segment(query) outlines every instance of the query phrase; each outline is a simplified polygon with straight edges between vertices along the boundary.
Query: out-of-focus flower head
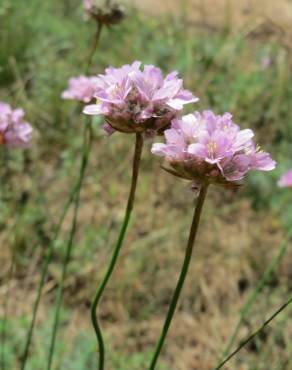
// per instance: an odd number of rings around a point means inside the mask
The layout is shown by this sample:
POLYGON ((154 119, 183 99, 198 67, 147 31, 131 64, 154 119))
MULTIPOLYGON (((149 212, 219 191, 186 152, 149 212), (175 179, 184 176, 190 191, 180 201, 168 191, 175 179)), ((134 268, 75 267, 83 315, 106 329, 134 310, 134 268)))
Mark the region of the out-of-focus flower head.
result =
POLYGON ((289 170, 283 174, 278 182, 278 186, 283 187, 292 187, 292 170, 289 170))
POLYGON ((77 76, 79 77, 74 77, 69 80, 69 84, 68 89, 64 91, 61 95, 63 99, 68 99, 80 101, 86 103, 92 102, 94 94, 97 87, 98 79, 95 77, 77 76))
POLYGON ((24 121, 24 117, 25 113, 22 109, 17 109, 13 110, 10 105, 6 103, 0 102, 0 145, 5 145, 9 147, 27 147, 31 139, 32 133, 32 127, 28 122, 24 121))
POLYGON ((268 55, 264 55, 261 59, 260 63, 262 68, 265 69, 267 69, 272 66, 273 61, 271 57, 268 55))
POLYGON ((166 143, 157 143, 153 144, 152 151, 153 154, 164 157, 169 166, 166 170, 175 175, 186 179, 193 180, 193 188, 199 188, 203 185, 213 184, 233 186, 238 184, 238 182, 243 179, 249 170, 253 170, 269 171, 275 168, 276 163, 272 159, 268 153, 264 152, 254 143, 253 138, 254 134, 252 130, 248 129, 241 130, 233 121, 231 113, 226 113, 221 116, 215 114, 211 111, 205 111, 202 113, 195 112, 194 114, 185 115, 180 119, 174 119, 170 128, 164 132, 166 143))
POLYGON ((125 13, 123 6, 121 4, 107 0, 84 0, 84 8, 88 17, 92 18, 99 23, 109 26, 119 23, 124 19, 125 13))
POLYGON ((120 68, 116 68, 110 67, 105 70, 105 74, 98 76, 97 88, 94 95, 97 100, 96 104, 86 106, 84 110, 84 114, 95 115, 104 115, 107 129, 115 130, 126 133, 144 133, 149 136, 154 134, 163 132, 170 124, 171 120, 177 116, 186 104, 199 101, 190 91, 183 89, 183 80, 178 77, 178 72, 173 72, 164 77, 160 69, 152 65, 145 65, 143 70, 141 70, 141 62, 137 61, 130 65, 125 65, 120 68))

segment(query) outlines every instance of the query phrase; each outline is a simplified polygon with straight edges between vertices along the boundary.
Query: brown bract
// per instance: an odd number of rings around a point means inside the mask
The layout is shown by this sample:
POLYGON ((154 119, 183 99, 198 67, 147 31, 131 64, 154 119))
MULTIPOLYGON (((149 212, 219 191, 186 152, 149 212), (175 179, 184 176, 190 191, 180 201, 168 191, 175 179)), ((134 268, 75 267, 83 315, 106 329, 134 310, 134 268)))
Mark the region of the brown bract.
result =
POLYGON ((117 118, 106 118, 106 122, 115 130, 124 133, 140 133, 151 132, 157 135, 162 135, 164 131, 170 127, 171 120, 176 116, 176 112, 169 112, 161 116, 153 117, 144 121, 138 122, 133 121, 133 119, 117 118))
POLYGON ((97 23, 102 24, 108 26, 114 25, 119 23, 124 19, 125 15, 125 11, 123 7, 119 4, 112 4, 108 5, 96 7, 95 7, 90 11, 90 15, 97 23))
MULTIPOLYGON (((184 179, 193 181, 195 185, 209 185, 211 184, 223 186, 234 189, 234 188, 238 188, 241 184, 238 182, 234 182, 226 180, 219 171, 217 166, 213 164, 208 163, 204 161, 198 161, 194 162, 193 160, 187 160, 183 161, 173 161, 169 163, 170 167, 161 166, 165 171, 177 177, 184 179)), ((197 189, 197 186, 194 188, 197 189)))

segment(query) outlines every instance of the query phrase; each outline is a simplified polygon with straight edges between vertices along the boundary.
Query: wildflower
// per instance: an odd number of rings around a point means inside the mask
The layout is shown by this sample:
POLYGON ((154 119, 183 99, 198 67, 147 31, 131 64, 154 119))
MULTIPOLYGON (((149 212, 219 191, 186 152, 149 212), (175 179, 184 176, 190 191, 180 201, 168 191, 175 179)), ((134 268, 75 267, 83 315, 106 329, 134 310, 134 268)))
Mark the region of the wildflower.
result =
POLYGON ((143 70, 140 69, 142 63, 137 61, 130 65, 125 65, 120 68, 116 68, 110 67, 105 70, 105 75, 98 75, 97 87, 94 96, 97 99, 96 104, 86 106, 84 110, 84 114, 95 115, 103 115, 107 124, 113 129, 125 133, 146 133, 146 135, 151 135, 162 132, 169 126, 172 119, 176 118, 185 105, 199 100, 190 91, 183 89, 183 80, 178 78, 178 72, 173 72, 164 77, 160 69, 152 65, 145 65, 143 70))
POLYGON ((109 1, 91 0, 84 0, 83 5, 84 3, 84 8, 87 16, 92 18, 100 24, 104 24, 108 26, 119 23, 124 19, 124 10, 122 6, 116 2, 112 3, 109 1))
POLYGON ((82 102, 87 103, 91 102, 93 99, 94 93, 97 87, 98 79, 95 77, 77 76, 79 77, 74 77, 69 80, 69 85, 68 89, 64 91, 61 95, 63 99, 70 99, 77 100, 82 102))
POLYGON ((24 117, 25 113, 22 109, 17 109, 13 110, 10 105, 2 102, 0 102, 0 145, 6 145, 9 147, 26 147, 31 139, 32 131, 31 125, 27 122, 24 121, 24 117))
POLYGON ((253 138, 254 134, 252 130, 248 129, 241 130, 233 121, 231 113, 226 113, 221 116, 217 115, 210 111, 205 111, 202 113, 195 113, 184 116, 180 119, 175 119, 172 121, 171 128, 164 132, 166 144, 160 143, 153 144, 152 153, 156 155, 164 157, 171 167, 165 169, 169 172, 177 176, 187 179, 192 180, 194 188, 199 188, 203 185, 213 184, 224 185, 232 185, 243 179, 247 172, 252 169, 265 171, 269 171, 275 168, 276 163, 273 161, 268 153, 264 152, 254 143, 253 138))
POLYGON ((292 170, 288 170, 287 172, 283 174, 278 182, 278 186, 283 187, 292 187, 292 170))
POLYGON ((272 58, 268 55, 264 55, 261 59, 260 63, 262 68, 265 69, 269 69, 267 68, 271 67, 272 63, 273 63, 272 58))

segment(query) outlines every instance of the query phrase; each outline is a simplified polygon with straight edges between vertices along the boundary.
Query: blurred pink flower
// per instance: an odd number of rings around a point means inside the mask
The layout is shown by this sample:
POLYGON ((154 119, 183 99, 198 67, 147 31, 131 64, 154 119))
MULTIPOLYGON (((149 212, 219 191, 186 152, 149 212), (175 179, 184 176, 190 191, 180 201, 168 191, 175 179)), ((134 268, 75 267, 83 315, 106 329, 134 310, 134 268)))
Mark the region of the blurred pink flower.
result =
POLYGON ((243 179, 249 170, 253 169, 265 171, 269 171, 275 168, 276 162, 272 160, 269 154, 260 150, 255 144, 253 140, 254 133, 249 129, 240 130, 239 126, 234 123, 230 113, 226 113, 221 116, 216 116, 212 111, 204 111, 202 114, 198 112, 184 116, 180 119, 174 119, 170 128, 164 132, 166 144, 160 143, 153 144, 152 149, 152 153, 156 155, 165 157, 166 161, 170 164, 170 169, 165 169, 173 174, 186 179, 193 180, 194 184, 198 187, 203 184, 217 184, 228 185, 243 179))
POLYGON ((198 101, 198 100, 190 91, 183 89, 183 80, 178 78, 178 72, 173 72, 164 77, 160 69, 152 65, 145 65, 143 71, 140 68, 142 63, 137 61, 130 65, 125 65, 120 68, 116 68, 110 67, 105 70, 105 75, 98 75, 97 87, 94 96, 97 100, 97 104, 86 106, 83 113, 91 115, 103 115, 107 123, 115 130, 126 133, 149 132, 162 132, 178 114, 183 109, 184 105, 198 101))
POLYGON ((292 170, 288 170, 287 172, 283 174, 278 182, 278 186, 283 187, 292 187, 292 170))
POLYGON ((68 89, 64 91, 61 95, 63 99, 68 99, 77 100, 86 103, 88 103, 92 101, 94 93, 97 87, 98 79, 95 77, 77 76, 79 77, 74 77, 69 80, 69 85, 68 89))
POLYGON ((21 109, 17 109, 13 110, 10 105, 6 103, 0 102, 0 145, 3 144, 9 147, 27 147, 31 139, 32 132, 32 128, 29 123, 24 121, 24 111, 21 109))
POLYGON ((267 68, 271 67, 272 63, 272 58, 268 55, 266 55, 262 57, 261 60, 261 65, 263 69, 267 69, 267 68))
POLYGON ((88 12, 89 12, 93 9, 94 5, 93 0, 85 0, 83 1, 84 7, 84 9, 88 12))

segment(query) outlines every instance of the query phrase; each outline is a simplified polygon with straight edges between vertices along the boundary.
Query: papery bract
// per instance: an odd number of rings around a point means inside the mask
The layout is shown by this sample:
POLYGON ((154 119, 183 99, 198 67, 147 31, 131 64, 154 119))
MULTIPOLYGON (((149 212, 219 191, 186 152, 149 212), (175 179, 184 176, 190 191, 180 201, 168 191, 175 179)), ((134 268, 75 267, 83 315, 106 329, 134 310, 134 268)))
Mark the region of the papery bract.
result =
POLYGON ((275 168, 276 163, 271 158, 269 154, 260 150, 254 143, 252 130, 248 129, 241 130, 239 126, 233 122, 231 113, 226 113, 222 116, 216 115, 211 111, 205 111, 201 113, 196 112, 182 117, 181 119, 174 119, 170 128, 164 132, 166 143, 155 143, 152 148, 152 153, 156 155, 165 157, 166 161, 170 166, 167 170, 173 174, 186 179, 192 180, 197 188, 204 184, 212 184, 230 185, 243 179, 247 172, 252 169, 264 171, 269 171, 275 168))
POLYGON ((278 186, 283 187, 292 187, 292 170, 289 170, 283 174, 278 182, 278 186))
POLYGON ((10 105, 6 103, 0 102, 0 145, 5 145, 9 147, 27 147, 31 139, 32 133, 32 128, 30 124, 24 120, 25 112, 21 109, 12 109, 10 105))
POLYGON ((106 25, 108 26, 116 24, 120 22, 124 19, 125 14, 124 13, 124 7, 120 3, 116 1, 96 0, 83 0, 84 9, 88 17, 93 18, 97 23, 106 25))
POLYGON ((152 65, 145 65, 143 70, 141 70, 141 62, 136 61, 130 65, 125 65, 120 68, 116 68, 110 67, 105 70, 105 74, 97 76, 97 87, 94 96, 97 100, 96 104, 85 107, 84 113, 91 115, 103 115, 107 123, 115 130, 127 133, 146 133, 161 132, 170 125, 171 120, 176 117, 186 104, 199 101, 190 91, 184 89, 182 79, 179 79, 176 72, 171 73, 164 77, 160 69, 152 65))

